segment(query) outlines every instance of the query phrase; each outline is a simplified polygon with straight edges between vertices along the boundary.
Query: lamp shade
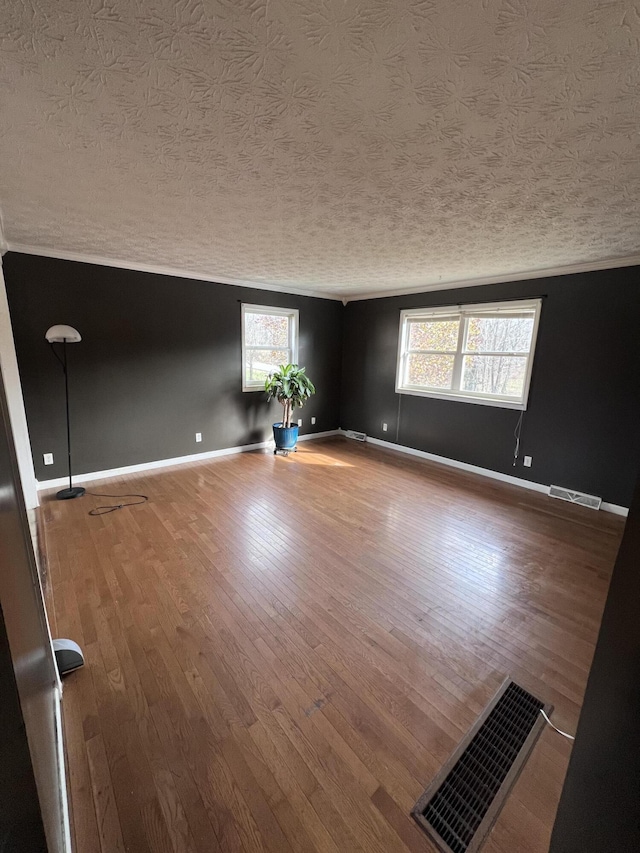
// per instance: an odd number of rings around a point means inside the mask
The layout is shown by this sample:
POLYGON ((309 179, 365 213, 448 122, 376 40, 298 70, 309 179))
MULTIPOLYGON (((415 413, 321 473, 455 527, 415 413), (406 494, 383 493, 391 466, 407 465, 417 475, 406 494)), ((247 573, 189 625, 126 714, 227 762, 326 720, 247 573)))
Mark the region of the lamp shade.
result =
POLYGON ((46 340, 50 343, 59 342, 63 342, 72 343, 81 341, 81 335, 76 329, 68 325, 59 324, 53 326, 48 329, 45 335, 46 340))

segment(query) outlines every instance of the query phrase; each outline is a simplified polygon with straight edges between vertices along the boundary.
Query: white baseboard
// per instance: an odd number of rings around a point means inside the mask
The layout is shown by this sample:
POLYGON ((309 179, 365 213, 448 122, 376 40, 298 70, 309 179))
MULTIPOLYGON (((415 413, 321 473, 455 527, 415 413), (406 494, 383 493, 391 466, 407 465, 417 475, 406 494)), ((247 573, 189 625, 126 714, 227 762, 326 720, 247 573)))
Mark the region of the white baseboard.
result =
MULTIPOLYGON (((368 436, 366 442, 376 445, 458 469, 462 470, 537 492, 548 494, 549 486, 474 465, 387 441, 368 436)), ((629 508, 612 503, 602 502, 600 509, 605 511, 627 517, 629 508)), ((342 435, 346 432, 341 430, 342 435)))
POLYGON ((62 685, 55 685, 54 712, 56 731, 56 753, 58 768, 58 790, 60 810, 62 825, 59 829, 60 853, 72 853, 69 801, 67 785, 67 776, 66 772, 63 723, 61 703, 62 695, 62 685))
MULTIPOLYGON (((260 449, 271 448, 275 445, 272 439, 252 444, 227 448, 179 457, 143 463, 119 468, 74 475, 73 480, 74 484, 80 484, 108 478, 169 467, 192 462, 196 462, 260 449)), ((435 454, 368 436, 366 442, 458 469, 473 473, 533 491, 548 494, 549 486, 435 454)), ((345 435, 346 430, 338 429, 315 433, 311 433, 299 436, 299 442, 338 435, 345 435)), ((37 481, 38 491, 65 486, 68 482, 67 476, 45 481, 37 481)), ((628 507, 602 501, 601 509, 624 517, 628 516, 628 507)))
MULTIPOLYGON (((119 468, 73 475, 73 484, 80 484, 108 478, 169 467, 192 462, 196 462, 261 449, 274 447, 273 439, 241 446, 231 447, 173 458, 154 461, 126 466, 119 468)), ((44 481, 37 481, 37 487, 39 491, 68 485, 68 476, 44 481)), ((299 435, 298 442, 333 436, 340 434, 340 430, 331 430, 321 432, 299 435)))
POLYGON ((629 512, 629 508, 619 505, 607 502, 602 502, 600 508, 601 510, 625 517, 627 517, 629 512))

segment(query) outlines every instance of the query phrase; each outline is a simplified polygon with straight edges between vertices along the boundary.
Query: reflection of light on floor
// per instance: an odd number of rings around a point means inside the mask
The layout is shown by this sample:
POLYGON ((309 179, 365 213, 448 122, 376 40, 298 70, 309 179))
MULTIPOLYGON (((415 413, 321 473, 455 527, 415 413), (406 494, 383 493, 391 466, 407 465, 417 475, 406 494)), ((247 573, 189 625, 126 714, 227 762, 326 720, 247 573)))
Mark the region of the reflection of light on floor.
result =
MULTIPOLYGON (((506 590, 512 593, 514 580, 514 567, 503 536, 499 534, 492 536, 493 531, 481 520, 476 524, 470 514, 465 515, 465 530, 461 532, 460 513, 452 506, 449 512, 445 507, 437 516, 437 523, 431 523, 425 526, 420 546, 426 556, 435 547, 448 553, 452 580, 458 587, 481 582, 484 595, 499 595, 506 590)), ((403 495, 388 496, 389 504, 377 507, 380 517, 378 532, 401 549, 406 530, 410 523, 412 506, 405 502, 403 495)), ((415 526, 412 531, 414 536, 419 531, 415 526)))
MULTIPOLYGON (((296 525, 288 523, 287 519, 279 516, 273 510, 273 505, 271 501, 260 497, 251 499, 244 509, 242 521, 246 521, 246 530, 254 531, 256 522, 269 530, 270 541, 276 541, 279 553, 284 553, 295 546, 298 538, 298 531, 296 525)), ((270 552, 270 547, 264 542, 256 542, 252 536, 246 539, 238 535, 237 540, 238 546, 244 546, 244 553, 254 561, 261 561, 265 552, 270 552)))
POLYGON ((277 453, 276 458, 289 463, 293 462, 311 465, 337 467, 351 468, 355 465, 337 459, 331 456, 320 453, 316 451, 304 450, 299 448, 296 452, 291 452, 287 458, 277 453))

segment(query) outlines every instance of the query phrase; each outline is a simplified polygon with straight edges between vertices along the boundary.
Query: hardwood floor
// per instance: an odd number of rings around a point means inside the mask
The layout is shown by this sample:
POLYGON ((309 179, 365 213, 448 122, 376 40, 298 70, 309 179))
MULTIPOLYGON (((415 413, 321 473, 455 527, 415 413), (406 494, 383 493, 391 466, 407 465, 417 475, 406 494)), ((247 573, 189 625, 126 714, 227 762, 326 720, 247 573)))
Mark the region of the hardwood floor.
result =
MULTIPOLYGON (((420 853, 434 848, 407 815, 420 794, 507 674, 556 707, 554 720, 563 730, 575 730, 611 570, 624 522, 619 518, 566 505, 537 494, 342 439, 308 442, 287 459, 259 452, 93 484, 93 492, 144 492, 150 502, 96 518, 87 514, 101 499, 43 503, 54 632, 80 642, 88 665, 66 679, 63 702, 76 853, 223 851, 420 853)), ((484 848, 495 853, 546 851, 570 750, 569 742, 546 728, 484 848)))

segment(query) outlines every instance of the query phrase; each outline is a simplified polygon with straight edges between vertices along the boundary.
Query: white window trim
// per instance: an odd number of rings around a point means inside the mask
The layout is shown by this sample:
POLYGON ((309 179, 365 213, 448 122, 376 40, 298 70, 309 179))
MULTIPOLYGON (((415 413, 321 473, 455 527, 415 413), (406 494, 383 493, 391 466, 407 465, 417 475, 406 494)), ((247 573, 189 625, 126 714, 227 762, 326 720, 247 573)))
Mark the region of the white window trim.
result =
MULTIPOLYGON (((420 309, 407 309, 400 312, 400 319, 396 373, 396 393, 425 397, 471 403, 509 409, 527 410, 528 400, 542 303, 542 299, 533 299, 479 304, 442 306, 420 309), (408 353, 406 346, 408 334, 408 319, 447 317, 462 319, 466 316, 483 314, 489 316, 499 316, 503 314, 513 316, 524 310, 529 311, 534 310, 534 322, 530 349, 527 358, 527 367, 522 397, 516 398, 497 397, 476 392, 463 392, 458 389, 450 391, 439 389, 430 390, 415 386, 403 385, 401 380, 405 372, 405 360, 408 353)), ((466 323, 460 323, 459 337, 454 365, 454 378, 460 378, 462 360, 465 350, 463 337, 465 333, 466 323)), ((499 353, 499 355, 511 355, 511 353, 499 353)), ((523 356, 521 352, 512 355, 523 356)), ((481 353, 488 356, 493 353, 481 353)))
POLYGON ((246 354, 249 349, 265 349, 265 346, 246 346, 245 319, 247 313, 257 313, 278 316, 284 316, 289 318, 289 344, 288 348, 291 352, 291 363, 298 363, 299 319, 299 309, 293 309, 242 303, 241 310, 242 374, 242 392, 247 392, 264 390, 264 381, 246 382, 246 354))

